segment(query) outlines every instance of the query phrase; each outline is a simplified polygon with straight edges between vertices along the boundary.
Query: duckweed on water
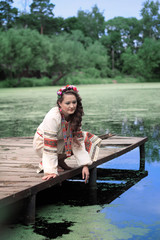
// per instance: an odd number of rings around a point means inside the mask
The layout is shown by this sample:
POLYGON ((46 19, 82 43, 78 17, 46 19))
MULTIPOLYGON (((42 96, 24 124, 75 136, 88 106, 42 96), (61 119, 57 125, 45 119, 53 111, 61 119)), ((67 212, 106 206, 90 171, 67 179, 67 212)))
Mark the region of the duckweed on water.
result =
MULTIPOLYGON (((147 234, 149 231, 149 229, 142 227, 143 228, 137 227, 131 227, 119 228, 111 223, 110 219, 106 219, 104 214, 100 212, 101 208, 95 205, 95 206, 76 207, 66 206, 49 206, 45 208, 41 212, 41 216, 45 217, 48 216, 50 220, 48 221, 50 222, 54 220, 56 222, 70 221, 74 224, 68 229, 72 230, 67 235, 63 235, 63 238, 59 237, 56 239, 71 240, 77 240, 86 239, 90 240, 101 239, 117 240, 117 237, 122 240, 132 238, 136 232, 136 236, 141 236, 147 234)), ((113 207, 112 205, 107 205, 108 208, 113 207)))
MULTIPOLYGON (((77 240, 85 239, 90 240, 101 240, 99 239, 108 240, 121 240, 130 239, 136 235, 136 237, 140 236, 144 236, 149 233, 149 229, 143 226, 141 227, 132 227, 128 226, 120 228, 112 224, 111 223, 110 219, 106 219, 104 214, 100 212, 101 208, 98 206, 73 207, 70 206, 47 206, 42 209, 38 214, 36 225, 32 227, 18 226, 12 230, 12 234, 7 234, 7 240, 12 240, 14 239, 19 240, 23 239, 24 240, 32 239, 33 240, 46 240, 50 239, 77 240)), ((115 207, 111 205, 107 205, 108 208, 115 207)))

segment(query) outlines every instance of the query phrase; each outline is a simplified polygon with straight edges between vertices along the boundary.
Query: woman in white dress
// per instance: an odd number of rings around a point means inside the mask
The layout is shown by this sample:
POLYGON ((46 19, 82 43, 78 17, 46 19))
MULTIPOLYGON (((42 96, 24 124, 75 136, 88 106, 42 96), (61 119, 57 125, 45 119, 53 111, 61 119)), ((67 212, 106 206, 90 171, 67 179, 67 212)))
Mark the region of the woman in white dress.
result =
POLYGON ((101 139, 94 135, 90 133, 86 132, 82 132, 81 128, 83 112, 82 100, 78 93, 78 89, 72 85, 67 85, 58 90, 57 93, 58 98, 57 101, 57 107, 53 107, 46 115, 44 119, 37 129, 34 137, 33 146, 37 153, 42 159, 42 161, 40 165, 44 172, 44 177, 41 179, 46 180, 58 176, 58 165, 65 169, 71 169, 65 164, 64 159, 65 159, 73 154, 79 166, 83 166, 82 169, 82 178, 85 179, 85 184, 89 178, 89 171, 88 166, 92 164, 92 162, 97 160, 100 143, 101 139))

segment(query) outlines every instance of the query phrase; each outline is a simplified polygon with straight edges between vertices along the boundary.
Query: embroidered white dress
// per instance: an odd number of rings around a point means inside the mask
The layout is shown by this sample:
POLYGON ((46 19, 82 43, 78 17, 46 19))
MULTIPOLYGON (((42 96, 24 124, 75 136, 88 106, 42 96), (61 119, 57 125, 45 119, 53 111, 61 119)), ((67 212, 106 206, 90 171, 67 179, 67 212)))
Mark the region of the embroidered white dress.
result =
MULTIPOLYGON (((53 173, 58 174, 57 170, 58 162, 58 154, 64 153, 64 143, 63 132, 61 122, 61 115, 58 107, 54 107, 47 113, 43 121, 39 126, 35 134, 33 142, 33 146, 38 155, 42 158, 42 164, 44 173, 53 173)), ((78 138, 81 143, 81 147, 77 147, 73 142, 72 145, 72 151, 75 158, 79 166, 87 165, 91 165, 93 161, 97 160, 98 153, 101 139, 94 135, 89 133, 80 131, 76 134, 78 138)), ((69 136, 69 126, 66 132, 68 138, 69 136)))

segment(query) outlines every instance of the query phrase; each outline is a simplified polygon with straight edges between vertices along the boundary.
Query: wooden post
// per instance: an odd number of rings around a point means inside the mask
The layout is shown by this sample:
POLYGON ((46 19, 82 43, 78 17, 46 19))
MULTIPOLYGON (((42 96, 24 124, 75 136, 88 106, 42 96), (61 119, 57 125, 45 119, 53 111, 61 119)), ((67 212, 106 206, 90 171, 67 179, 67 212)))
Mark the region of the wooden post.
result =
POLYGON ((89 196, 90 204, 97 204, 97 181, 96 183, 97 177, 97 169, 96 167, 91 169, 90 170, 89 186, 89 196))
POLYGON ((97 177, 97 168, 95 167, 91 169, 90 170, 89 185, 89 187, 93 189, 97 189, 97 181, 96 183, 97 177))
POLYGON ((36 195, 34 195, 36 194, 32 195, 26 199, 25 207, 24 212, 24 224, 28 225, 30 224, 34 224, 35 222, 35 216, 36 200, 36 195))
POLYGON ((145 145, 143 144, 139 146, 140 152, 140 165, 139 169, 140 171, 144 171, 145 169, 145 145))

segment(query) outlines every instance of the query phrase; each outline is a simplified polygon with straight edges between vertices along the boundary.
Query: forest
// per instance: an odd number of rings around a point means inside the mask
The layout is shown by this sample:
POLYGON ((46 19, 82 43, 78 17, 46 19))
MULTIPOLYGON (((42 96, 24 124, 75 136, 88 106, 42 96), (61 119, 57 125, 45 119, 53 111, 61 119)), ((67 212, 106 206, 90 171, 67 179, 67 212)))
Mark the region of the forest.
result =
POLYGON ((155 1, 148 0, 143 3, 140 13, 141 18, 138 20, 136 17, 126 18, 118 16, 105 22, 104 12, 100 12, 97 5, 93 6, 91 11, 87 11, 79 10, 76 17, 70 17, 65 19, 61 17, 54 17, 54 11, 55 5, 49 0, 33 0, 29 12, 21 11, 13 6, 13 0, 0 1, 0 87, 36 86, 47 85, 55 85, 65 83, 73 84, 96 83, 101 83, 105 79, 118 79, 127 76, 140 82, 160 82, 160 1, 155 1))

